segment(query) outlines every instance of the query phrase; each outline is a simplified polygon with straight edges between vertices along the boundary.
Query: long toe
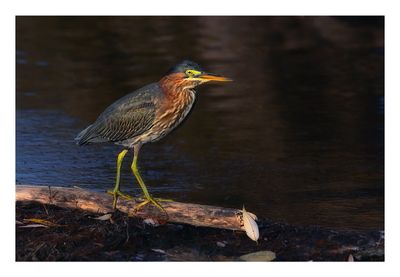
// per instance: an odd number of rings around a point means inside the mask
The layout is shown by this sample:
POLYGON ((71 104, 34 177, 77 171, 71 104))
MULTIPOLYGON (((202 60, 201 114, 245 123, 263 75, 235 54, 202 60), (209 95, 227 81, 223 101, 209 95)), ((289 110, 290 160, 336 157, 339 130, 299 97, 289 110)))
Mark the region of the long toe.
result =
POLYGON ((113 191, 109 190, 108 192, 107 190, 107 193, 114 196, 121 197, 125 199, 130 200, 134 199, 133 197, 127 194, 123 193, 120 191, 113 191))
POLYGON ((139 211, 141 209, 146 205, 150 203, 150 201, 148 200, 144 200, 144 201, 136 206, 133 211, 135 213, 139 211))
POLYGON ((158 202, 175 202, 175 200, 171 199, 158 198, 154 198, 154 200, 156 200, 158 202))
MULTIPOLYGON (((135 212, 137 212, 145 206, 150 203, 157 207, 158 209, 164 213, 168 219, 168 215, 165 209, 158 203, 159 199, 158 198, 146 197, 145 196, 145 200, 141 203, 137 205, 134 209, 135 212)), ((170 201, 172 200, 166 199, 161 199, 161 201, 170 201)))
POLYGON ((110 189, 107 193, 113 196, 113 209, 116 210, 117 202, 118 198, 121 197, 128 200, 132 200, 133 198, 133 197, 127 194, 123 193, 120 191, 111 191, 110 189))
POLYGON ((118 197, 119 196, 125 199, 130 200, 134 199, 134 197, 133 197, 128 194, 123 193, 119 191, 118 193, 118 197))

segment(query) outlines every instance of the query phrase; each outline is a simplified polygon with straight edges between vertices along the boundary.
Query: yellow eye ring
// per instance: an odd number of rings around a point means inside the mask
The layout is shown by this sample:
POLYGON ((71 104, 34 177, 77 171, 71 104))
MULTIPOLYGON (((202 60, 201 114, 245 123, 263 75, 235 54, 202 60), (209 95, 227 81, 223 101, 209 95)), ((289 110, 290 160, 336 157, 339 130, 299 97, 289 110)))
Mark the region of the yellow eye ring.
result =
POLYGON ((196 70, 186 70, 185 73, 188 77, 193 77, 193 76, 201 74, 201 72, 196 70))

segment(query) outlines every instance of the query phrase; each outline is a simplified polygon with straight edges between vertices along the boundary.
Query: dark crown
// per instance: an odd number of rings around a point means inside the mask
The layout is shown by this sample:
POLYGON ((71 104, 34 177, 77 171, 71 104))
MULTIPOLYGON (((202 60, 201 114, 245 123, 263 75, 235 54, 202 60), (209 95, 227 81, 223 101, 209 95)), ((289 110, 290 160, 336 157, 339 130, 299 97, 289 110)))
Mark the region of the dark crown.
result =
POLYGON ((203 71, 201 67, 196 63, 188 60, 185 60, 183 61, 171 69, 170 70, 168 73, 170 74, 172 73, 185 72, 186 70, 193 69, 199 71, 203 71))

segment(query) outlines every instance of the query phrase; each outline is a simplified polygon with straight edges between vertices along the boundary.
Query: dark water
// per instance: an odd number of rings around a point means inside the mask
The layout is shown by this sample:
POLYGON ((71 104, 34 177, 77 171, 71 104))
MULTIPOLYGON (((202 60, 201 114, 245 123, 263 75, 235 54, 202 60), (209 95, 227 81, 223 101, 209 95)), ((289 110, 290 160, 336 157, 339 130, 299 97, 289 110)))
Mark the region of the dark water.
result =
MULTIPOLYGON (((71 185, 104 190, 114 186, 115 159, 120 147, 105 144, 82 147, 75 146, 73 139, 78 132, 93 121, 104 108, 125 94, 148 83, 156 81, 173 65, 186 58, 196 61, 208 70, 235 79, 231 84, 199 87, 198 102, 190 117, 182 127, 158 143, 143 146, 139 161, 144 179, 153 195, 178 200, 240 208, 244 205, 260 216, 296 224, 314 224, 336 228, 383 229, 384 187, 383 169, 384 95, 383 18, 281 17, 94 17, 90 18, 58 17, 39 18, 17 17, 17 68, 16 92, 17 138, 17 183, 71 185)), ((135 194, 140 192, 129 170, 131 155, 124 162, 122 189, 135 194)))

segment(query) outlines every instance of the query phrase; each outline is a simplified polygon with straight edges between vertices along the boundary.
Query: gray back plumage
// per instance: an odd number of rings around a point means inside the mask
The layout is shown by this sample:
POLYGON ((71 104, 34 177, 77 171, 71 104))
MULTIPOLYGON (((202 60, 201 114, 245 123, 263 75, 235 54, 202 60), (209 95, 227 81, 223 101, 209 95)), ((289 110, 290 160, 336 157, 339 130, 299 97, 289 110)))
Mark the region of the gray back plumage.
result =
POLYGON ((120 142, 129 139, 131 139, 142 134, 153 126, 157 105, 156 98, 164 97, 163 96, 161 89, 157 83, 153 83, 129 94, 121 98, 108 107, 97 119, 94 123, 79 133, 75 139, 79 145, 90 143, 103 142, 109 141, 112 142, 120 142))

